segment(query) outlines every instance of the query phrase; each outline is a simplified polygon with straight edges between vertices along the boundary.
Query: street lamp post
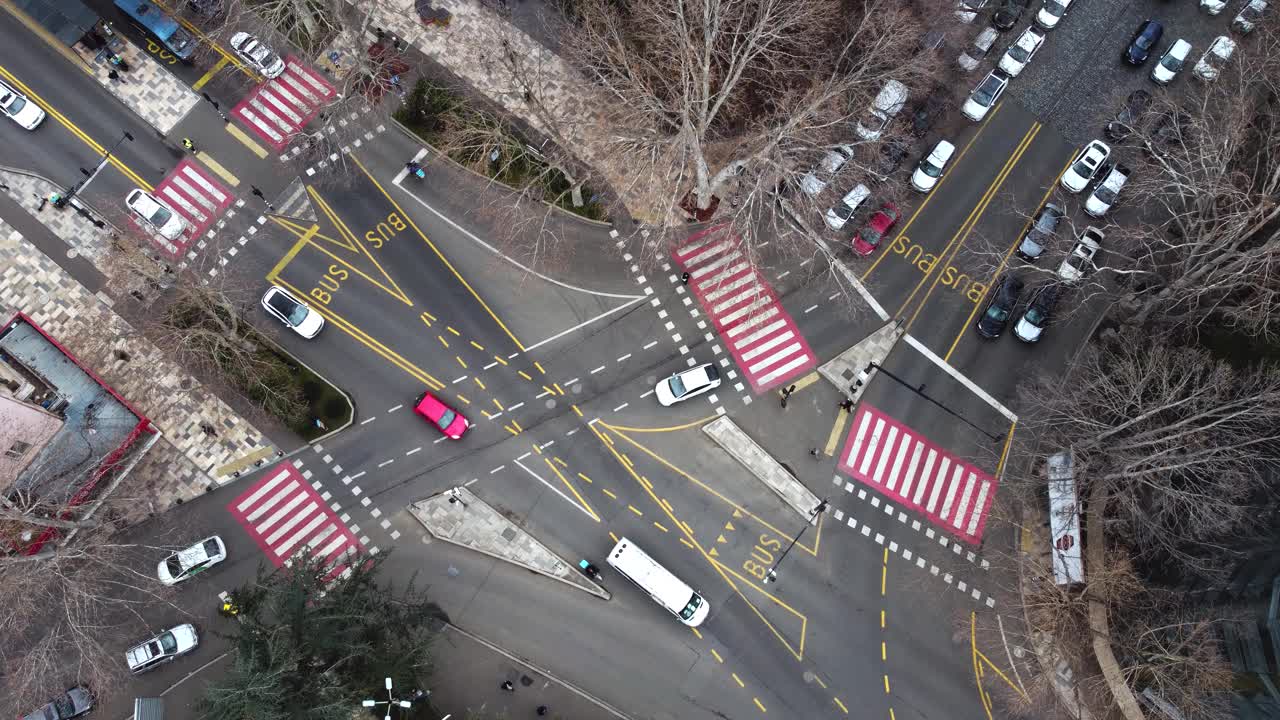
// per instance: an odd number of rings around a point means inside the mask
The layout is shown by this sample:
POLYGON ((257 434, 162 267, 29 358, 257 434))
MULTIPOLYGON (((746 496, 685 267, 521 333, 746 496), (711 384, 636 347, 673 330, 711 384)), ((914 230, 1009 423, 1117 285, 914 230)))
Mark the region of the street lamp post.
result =
MULTIPOLYGON (((384 720, 390 720, 391 716, 391 707, 396 706, 407 709, 412 706, 412 700, 395 700, 392 694, 393 681, 389 676, 385 680, 385 687, 387 691, 387 700, 378 700, 366 699, 362 701, 362 706, 370 708, 380 705, 387 705, 384 720)), ((415 694, 415 699, 428 696, 430 691, 420 691, 415 694)))
POLYGON ((893 374, 875 362, 870 362, 864 372, 869 373, 873 368, 906 388, 950 414, 986 436, 994 442, 999 442, 1004 438, 1004 434, 998 435, 994 434, 979 426, 965 417, 924 392, 924 383, 917 387, 912 386, 902 379, 893 374))
POLYGON ((777 581, 777 575, 776 571, 783 560, 794 546, 816 517, 827 509, 828 505, 828 500, 824 498, 813 510, 805 523, 773 565, 767 572, 763 580, 763 584, 777 581))
POLYGON ((53 200, 54 207, 64 208, 78 192, 99 173, 108 162, 113 152, 126 140, 132 142, 134 138, 131 133, 125 131, 119 139, 115 142, 111 148, 105 151, 97 166, 91 171, 84 168, 79 169, 85 177, 61 193, 56 194, 57 198, 53 200))

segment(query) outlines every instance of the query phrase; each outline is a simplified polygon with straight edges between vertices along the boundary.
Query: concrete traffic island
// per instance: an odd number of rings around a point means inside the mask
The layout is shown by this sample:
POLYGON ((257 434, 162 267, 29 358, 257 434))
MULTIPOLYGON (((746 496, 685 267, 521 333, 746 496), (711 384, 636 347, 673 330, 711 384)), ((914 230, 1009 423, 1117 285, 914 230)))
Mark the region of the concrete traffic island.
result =
POLYGON ((465 487, 456 487, 412 503, 408 509, 435 539, 454 544, 527 569, 607 600, 612 594, 582 574, 576 565, 559 556, 519 526, 512 522, 465 487))
POLYGON ((716 420, 701 426, 703 432, 802 517, 813 523, 814 508, 819 505, 820 499, 807 488, 780 463, 726 416, 722 416, 716 420))

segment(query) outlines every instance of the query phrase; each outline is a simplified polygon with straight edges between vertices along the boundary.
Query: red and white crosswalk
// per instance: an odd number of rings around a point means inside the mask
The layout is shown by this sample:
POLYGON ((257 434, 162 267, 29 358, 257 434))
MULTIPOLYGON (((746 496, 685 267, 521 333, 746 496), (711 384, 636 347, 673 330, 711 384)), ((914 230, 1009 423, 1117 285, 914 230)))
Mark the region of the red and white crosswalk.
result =
POLYGON ((352 557, 364 551, 361 543, 332 510, 303 474, 291 462, 283 462, 264 473, 262 478, 230 503, 228 509, 278 568, 298 553, 306 553, 322 559, 330 568, 329 579, 350 574, 348 564, 352 557))
POLYGON ((229 189, 222 184, 190 158, 186 158, 156 186, 153 194, 187 222, 189 229, 175 241, 170 241, 139 225, 139 229, 152 238, 154 242, 173 258, 181 257, 192 242, 208 229, 235 199, 229 189))
POLYGON ((762 392, 814 367, 817 360, 792 318, 783 308, 773 289, 755 269, 741 250, 739 238, 716 227, 694 235, 673 253, 674 260, 691 276, 689 284, 707 316, 711 318, 721 336, 755 392, 762 392))
POLYGON ((858 409, 839 462, 840 469, 875 490, 923 513, 939 527, 971 544, 981 543, 986 518, 995 496, 996 481, 985 473, 926 439, 914 430, 864 402, 858 409))
POLYGON ((328 103, 336 96, 336 89, 323 75, 290 55, 286 60, 286 70, 279 77, 263 83, 232 109, 231 114, 240 120, 278 152, 328 103))

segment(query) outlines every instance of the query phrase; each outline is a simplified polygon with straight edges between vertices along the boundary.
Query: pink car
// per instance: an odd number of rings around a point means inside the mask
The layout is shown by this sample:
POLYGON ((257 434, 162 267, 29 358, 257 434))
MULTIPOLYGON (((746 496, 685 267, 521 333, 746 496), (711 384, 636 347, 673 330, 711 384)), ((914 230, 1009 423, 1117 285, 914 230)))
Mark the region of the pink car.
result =
POLYGON ((427 420, 435 426, 446 436, 455 440, 460 439, 471 426, 467 419, 457 411, 447 405, 429 391, 426 391, 415 400, 414 412, 427 420))
POLYGON ((882 239, 894 226, 898 218, 898 210, 893 204, 885 202, 869 219, 866 224, 853 237, 853 249, 856 254, 864 256, 870 255, 879 245, 882 239))

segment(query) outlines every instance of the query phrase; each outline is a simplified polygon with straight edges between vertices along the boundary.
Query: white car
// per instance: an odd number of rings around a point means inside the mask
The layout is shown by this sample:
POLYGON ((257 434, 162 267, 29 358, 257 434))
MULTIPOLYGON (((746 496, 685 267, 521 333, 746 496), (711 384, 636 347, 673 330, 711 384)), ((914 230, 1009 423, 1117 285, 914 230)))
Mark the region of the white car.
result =
POLYGON ((1059 277, 1068 282, 1075 282, 1081 279, 1089 271, 1095 268, 1093 261, 1105 236, 1102 230, 1091 226, 1086 229, 1078 240, 1070 254, 1063 261, 1058 270, 1059 277))
POLYGON ((813 196, 819 195, 826 187, 829 181, 854 154, 854 149, 848 145, 838 145, 827 152, 814 170, 804 175, 799 182, 801 189, 807 194, 813 196), (820 172, 823 177, 819 177, 820 172))
POLYGON ((264 294, 261 303, 268 313, 306 339, 313 339, 325 325, 324 317, 281 287, 274 285, 264 294))
POLYGON ((1085 202, 1084 209, 1087 214, 1093 217, 1099 218, 1105 215, 1115 203, 1119 193, 1128 180, 1130 173, 1129 169, 1117 163, 1095 188, 1085 202))
POLYGON ((999 70, 992 70, 971 93, 962 107, 962 113, 971 120, 975 122, 981 121, 990 109, 994 106, 1009 83, 1009 77, 999 70))
POLYGON ((1043 5, 1035 17, 1034 23, 1047 30, 1055 28, 1072 3, 1072 0, 1044 0, 1043 5))
POLYGON ((1032 59, 1039 48, 1043 45, 1046 35, 1034 27, 1028 26, 1014 43, 1010 45, 998 63, 998 68, 1011 77, 1016 77, 1032 59))
POLYGON ((972 23, 977 16, 977 12, 987 4, 988 0, 957 0, 955 15, 962 23, 972 23))
POLYGON ((183 624, 170 629, 128 650, 125 654, 129 669, 133 674, 140 674, 172 660, 195 649, 198 645, 198 636, 193 625, 183 624))
POLYGON ((1046 327, 1050 324, 1058 299, 1060 286, 1056 284, 1048 284, 1041 287, 1028 302, 1022 315, 1015 325, 1013 331, 1016 338, 1027 343, 1035 343, 1040 340, 1046 327))
POLYGON ((1246 34, 1252 31, 1266 10, 1268 6, 1267 0, 1249 0, 1233 20, 1231 25, 1231 29, 1241 33, 1246 34))
POLYGON ((714 363, 708 363, 675 374, 659 382, 655 387, 655 395, 662 406, 668 407, 721 386, 721 378, 718 370, 714 363))
POLYGON ((1178 38, 1161 56, 1150 73, 1150 78, 1159 85, 1167 85, 1174 79, 1183 66, 1192 49, 1192 45, 1184 39, 1178 38))
POLYGON ((827 225, 834 230, 840 230, 856 212, 858 208, 871 194, 870 190, 864 184, 859 184, 842 198, 841 202, 826 212, 824 218, 827 225))
POLYGON ((1211 15, 1216 15, 1220 14, 1227 4, 1227 0, 1200 0, 1200 8, 1208 14, 1211 15))
POLYGON ((4 82, 0 81, 0 111, 21 127, 28 130, 33 130, 41 124, 46 116, 45 111, 33 102, 4 82))
POLYGON ((1202 80, 1209 81, 1216 79, 1222 66, 1229 61, 1234 51, 1235 43, 1232 39, 1226 36, 1218 36, 1211 44, 1194 68, 1193 73, 1202 80))
POLYGON ((219 536, 211 536, 184 550, 174 553, 157 565, 157 573, 159 580, 166 585, 174 585, 189 579, 195 575, 225 560, 227 555, 225 546, 219 536))
POLYGON ((1077 193, 1083 190, 1093 178, 1105 161, 1109 158, 1111 151, 1108 145, 1099 140, 1094 140, 1082 149, 1062 177, 1060 182, 1063 188, 1072 193, 1077 193))
POLYGON ((233 34, 230 40, 230 46, 248 65, 256 70, 269 80, 280 76, 285 71, 285 62, 268 47, 251 34, 243 32, 233 34))
POLYGON ((869 141, 877 140, 891 121, 903 108, 909 96, 908 88, 901 82, 890 78, 876 96, 864 116, 856 125, 855 132, 861 139, 869 141))
POLYGON ((177 240, 187 229, 187 224, 183 218, 154 196, 140 189, 136 189, 127 194, 125 202, 126 206, 157 233, 164 238, 171 241, 177 240))
POLYGON ((939 140, 929 154, 921 160, 911 178, 911 183, 914 189, 921 192, 929 192, 936 184, 943 173, 945 167, 956 150, 955 146, 947 140, 939 140))
POLYGON ((957 57, 957 63, 965 72, 970 72, 976 68, 984 57, 989 53, 999 35, 999 31, 993 27, 987 27, 977 34, 969 47, 957 57))

